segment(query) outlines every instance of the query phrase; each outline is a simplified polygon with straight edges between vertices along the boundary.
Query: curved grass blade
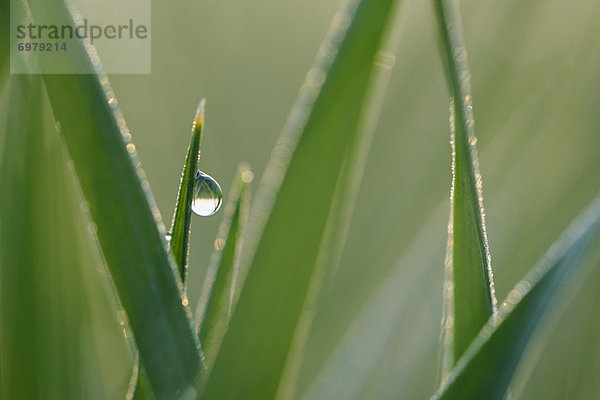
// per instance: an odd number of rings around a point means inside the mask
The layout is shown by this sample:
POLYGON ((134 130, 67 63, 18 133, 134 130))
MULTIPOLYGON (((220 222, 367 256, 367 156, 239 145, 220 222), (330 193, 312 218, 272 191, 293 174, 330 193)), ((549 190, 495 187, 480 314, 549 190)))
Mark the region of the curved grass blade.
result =
POLYGON ((191 230, 192 203, 195 178, 196 171, 198 170, 198 163, 200 155, 200 144, 202 137, 204 123, 205 107, 205 99, 202 99, 199 104, 192 125, 192 134, 182 173, 177 197, 176 206, 170 230, 171 240, 169 241, 170 249, 180 274, 182 281, 185 287, 187 277, 189 250, 189 241, 191 230))
POLYGON ((446 259, 445 306, 443 325, 443 364, 442 368, 444 375, 452 368, 490 317, 496 310, 496 302, 491 261, 485 225, 485 215, 483 201, 482 181, 479 167, 475 136, 469 71, 457 0, 434 0, 436 13, 439 23, 442 49, 446 63, 446 71, 452 99, 450 107, 451 140, 452 152, 452 178, 450 216, 448 228, 448 242, 446 259))
POLYGON ((213 364, 228 326, 233 306, 233 301, 240 291, 237 269, 237 263, 242 243, 242 235, 246 222, 250 205, 250 183, 252 179, 252 173, 247 166, 241 165, 238 169, 224 212, 225 213, 215 244, 216 250, 213 254, 211 263, 208 269, 197 310, 196 319, 197 329, 203 348, 207 365, 209 369, 213 364))
MULTIPOLYGON (((85 75, 44 75, 44 81, 56 119, 61 125, 67 147, 72 158, 82 191, 88 203, 91 217, 97 227, 97 236, 122 305, 125 309, 138 347, 141 359, 157 399, 173 399, 185 394, 193 393, 198 380, 203 373, 201 352, 197 336, 194 331, 189 308, 182 304, 183 289, 164 238, 165 229, 139 162, 124 118, 118 109, 115 96, 99 63, 91 63, 89 52, 94 52, 93 48, 77 41, 77 46, 71 46, 69 54, 79 62, 83 59, 96 74, 85 75)), ((66 24, 73 23, 73 13, 61 2, 51 9, 38 0, 27 2, 34 18, 38 13, 53 12, 66 24)))
MULTIPOLYGON (((296 331, 303 316, 303 309, 324 275, 317 267, 324 241, 330 243, 328 236, 341 221, 331 221, 332 207, 340 197, 336 190, 346 171, 352 171, 356 159, 350 155, 365 133, 361 123, 372 82, 375 56, 381 45, 396 2, 392 0, 349 1, 336 17, 329 34, 320 50, 316 65, 308 72, 306 81, 270 162, 254 203, 248 223, 240 267, 242 274, 247 276, 229 326, 203 394, 205 399, 252 398, 268 399, 275 397, 280 384, 283 370, 290 353, 296 331)), ((353 185, 343 184, 349 190, 353 185)))
POLYGON ((587 250, 593 242, 597 246, 600 233, 600 194, 586 210, 576 218, 533 269, 515 287, 501 305, 496 323, 488 322, 476 339, 459 361, 446 382, 432 398, 441 400, 462 399, 481 399, 500 400, 504 397, 514 372, 527 345, 541 318, 559 296, 561 287, 570 276, 582 272, 587 250))

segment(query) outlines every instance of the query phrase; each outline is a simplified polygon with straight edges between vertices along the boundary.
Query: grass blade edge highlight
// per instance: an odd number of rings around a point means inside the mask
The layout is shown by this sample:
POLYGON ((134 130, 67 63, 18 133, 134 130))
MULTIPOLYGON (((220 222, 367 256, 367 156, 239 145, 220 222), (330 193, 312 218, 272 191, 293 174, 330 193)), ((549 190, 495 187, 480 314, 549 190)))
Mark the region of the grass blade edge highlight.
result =
POLYGON ((490 253, 485 224, 482 182, 479 166, 474 125, 470 78, 457 0, 433 0, 441 38, 441 44, 451 96, 450 115, 452 158, 452 176, 450 216, 448 227, 448 243, 446 259, 446 281, 444 287, 444 317, 442 322, 443 336, 442 381, 487 321, 497 310, 490 253))

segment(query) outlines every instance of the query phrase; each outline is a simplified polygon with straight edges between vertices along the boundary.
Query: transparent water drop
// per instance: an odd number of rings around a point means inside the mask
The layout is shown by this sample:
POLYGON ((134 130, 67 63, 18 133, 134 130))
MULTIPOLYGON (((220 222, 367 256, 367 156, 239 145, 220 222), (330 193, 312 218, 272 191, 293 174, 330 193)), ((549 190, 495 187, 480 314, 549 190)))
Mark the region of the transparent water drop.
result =
POLYGON ((216 213, 219 209, 222 203, 222 191, 220 186, 214 178, 200 171, 198 171, 195 178, 194 191, 193 190, 194 196, 192 203, 192 209, 194 213, 200 216, 210 216, 216 213))
POLYGON ((167 242, 171 242, 172 238, 172 234, 171 231, 170 231, 165 234, 165 238, 167 242))

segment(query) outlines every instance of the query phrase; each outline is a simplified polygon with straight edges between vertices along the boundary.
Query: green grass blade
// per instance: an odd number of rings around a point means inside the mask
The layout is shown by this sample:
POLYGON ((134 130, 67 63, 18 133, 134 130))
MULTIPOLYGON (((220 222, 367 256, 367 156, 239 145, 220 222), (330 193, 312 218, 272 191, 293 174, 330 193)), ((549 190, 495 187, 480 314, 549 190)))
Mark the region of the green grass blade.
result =
POLYGON ((36 287, 36 253, 39 249, 29 243, 36 235, 34 219, 36 206, 36 188, 34 183, 37 179, 37 171, 33 168, 25 168, 39 160, 42 147, 39 140, 42 125, 41 108, 41 80, 33 81, 28 77, 17 77, 12 79, 9 88, 11 102, 6 114, 7 135, 5 139, 1 171, 0 204, 0 312, 2 331, 0 338, 0 372, 2 384, 1 398, 34 398, 39 389, 38 382, 30 382, 32 368, 39 367, 37 363, 32 363, 36 358, 38 352, 35 346, 37 332, 40 328, 34 314, 40 308, 30 290, 36 287))
POLYGON ((238 169, 232 188, 229 194, 228 203, 225 207, 223 221, 220 226, 215 249, 205 280, 197 310, 196 324, 200 340, 202 344, 207 365, 209 369, 213 364, 228 326, 233 306, 233 301, 239 294, 239 275, 237 269, 237 261, 242 244, 242 235, 246 222, 250 205, 250 183, 253 175, 247 166, 242 165, 238 169))
MULTIPOLYGON (((199 104, 192 124, 191 137, 180 180, 176 204, 168 240, 170 250, 176 264, 185 289, 187 275, 189 255, 189 243, 191 232, 192 203, 195 178, 200 154, 200 146, 204 124, 205 108, 205 99, 202 99, 199 104)), ((136 358, 134 373, 131 379, 129 397, 135 400, 153 398, 149 385, 147 373, 139 364, 139 358, 136 358)))
POLYGON ((191 229, 192 206, 195 177, 198 168, 198 164, 200 153, 200 145, 204 124, 205 102, 203 98, 199 104, 193 121, 191 138, 181 177, 177 198, 175 210, 170 231, 171 239, 169 243, 172 254, 181 276, 182 281, 185 285, 187 276, 189 249, 189 244, 191 229))
POLYGON ((195 337, 189 313, 182 304, 182 286, 174 276, 176 272, 167 251, 163 236, 165 231, 156 228, 161 216, 150 198, 146 182, 138 163, 126 152, 134 148, 131 142, 124 144, 116 119, 108 105, 97 77, 89 75, 75 76, 44 76, 56 118, 60 122, 84 195, 88 201, 91 217, 98 227, 98 238, 122 304, 126 310, 144 364, 158 398, 171 398, 195 381, 200 371, 199 345, 195 337), (73 92, 82 95, 76 104, 72 99, 73 92))
POLYGON ((439 24, 442 49, 446 64, 446 70, 452 98, 450 109, 452 157, 452 182, 448 245, 446 260, 446 281, 444 289, 445 295, 443 372, 447 373, 461 356, 496 309, 496 303, 490 254, 486 233, 481 174, 479 168, 473 117, 470 77, 457 0, 433 0, 439 24))
POLYGON ((336 197, 336 189, 345 172, 352 169, 356 160, 349 156, 364 133, 361 123, 372 82, 375 56, 381 45, 396 2, 392 0, 367 0, 362 2, 352 1, 338 14, 328 37, 321 48, 316 65, 309 72, 297 103, 274 153, 254 203, 246 232, 241 267, 247 277, 225 338, 210 375, 203 398, 255 398, 266 399, 275 397, 304 307, 315 284, 313 277, 322 278, 322 271, 316 271, 323 243, 331 243, 326 236, 334 230, 329 220, 336 197))
MULTIPOLYGON (((96 327, 102 325, 115 335, 115 342, 122 342, 116 321, 89 314, 92 303, 95 311, 104 310, 114 316, 114 311, 95 291, 98 287, 85 278, 97 277, 95 267, 99 261, 96 257, 91 227, 80 211, 81 200, 59 135, 49 121, 41 77, 12 76, 8 88, 11 101, 2 112, 7 118, 7 134, 4 141, 2 166, 0 172, 0 372, 4 383, 0 389, 0 399, 23 399, 43 397, 49 399, 74 399, 104 396, 111 390, 98 372, 101 367, 101 359, 94 352, 95 340, 90 332, 92 324, 96 327)), ((114 341, 104 341, 104 351, 115 351, 114 341)), ((128 365, 127 356, 118 355, 112 359, 128 365)), ((119 371, 123 366, 117 365, 112 370, 119 371)))
POLYGON ((176 271, 167 253, 163 230, 158 230, 156 223, 161 220, 158 210, 149 197, 149 191, 138 162, 128 154, 128 149, 134 149, 133 144, 124 142, 119 128, 113 111, 109 107, 97 77, 89 75, 75 76, 44 76, 56 118, 61 124, 69 151, 73 159, 81 187, 89 205, 91 217, 98 227, 98 238, 122 304, 126 310, 146 370, 157 398, 174 398, 183 388, 193 385, 200 371, 199 346, 194 334, 189 313, 182 304, 182 286, 173 275, 176 271), (75 92, 81 95, 76 104, 71 97, 75 92))
POLYGON ((539 321, 559 295, 561 287, 570 275, 575 275, 583 270, 585 250, 592 244, 597 245, 600 232, 600 196, 598 196, 584 212, 578 216, 538 263, 510 293, 501 305, 496 323, 489 322, 466 352, 450 375, 447 381, 432 398, 441 400, 462 399, 480 399, 501 400, 505 394, 524 350, 539 321))
POLYGON ((182 286, 174 276, 176 272, 167 251, 163 236, 165 232, 158 229, 154 218, 161 219, 158 211, 141 185, 148 186, 139 169, 127 153, 126 146, 131 149, 132 143, 125 145, 106 102, 101 101, 102 93, 97 76, 44 76, 56 118, 60 122, 84 194, 89 203, 90 215, 98 227, 98 237, 120 299, 127 313, 144 364, 158 398, 171 398, 195 381, 200 371, 199 345, 195 337, 189 312, 182 304, 182 286), (83 95, 77 105, 66 90, 83 95), (88 102, 80 101, 91 92, 95 98, 87 98, 88 102))
MULTIPOLYGON (((215 358, 228 324, 232 307, 233 296, 239 289, 235 271, 235 260, 241 246, 241 232, 246 222, 249 206, 249 184, 252 179, 252 172, 245 166, 240 166, 230 193, 228 203, 225 208, 225 213, 216 242, 216 246, 224 246, 213 253, 211 264, 208 270, 197 311, 196 325, 205 358, 206 365, 210 368, 215 358)), ((148 378, 143 368, 138 368, 137 363, 132 377, 130 393, 127 397, 136 400, 145 400, 153 398, 148 386, 148 378)), ((182 179, 186 179, 185 174, 189 164, 191 154, 198 154, 198 146, 193 144, 194 132, 182 179)), ((182 204, 178 200, 178 207, 182 204)))
MULTIPOLYGON (((121 302, 127 313, 143 364, 157 399, 173 399, 193 389, 199 377, 203 373, 200 347, 193 325, 189 308, 182 304, 182 287, 164 238, 165 230, 140 164, 135 155, 135 149, 123 116, 116 107, 116 98, 99 64, 92 64, 82 42, 70 47, 70 54, 75 58, 86 61, 97 74, 81 75, 43 75, 55 117, 60 124, 84 195, 89 205, 90 215, 97 227, 97 236, 121 302)), ((62 3, 51 9, 66 23, 72 22, 72 15, 62 3)), ((36 0, 28 3, 34 17, 48 7, 36 0)))
POLYGON ((144 368, 140 366, 139 357, 137 357, 134 364, 134 371, 131 378, 128 392, 126 395, 126 400, 154 400, 155 398, 151 388, 148 376, 144 368))

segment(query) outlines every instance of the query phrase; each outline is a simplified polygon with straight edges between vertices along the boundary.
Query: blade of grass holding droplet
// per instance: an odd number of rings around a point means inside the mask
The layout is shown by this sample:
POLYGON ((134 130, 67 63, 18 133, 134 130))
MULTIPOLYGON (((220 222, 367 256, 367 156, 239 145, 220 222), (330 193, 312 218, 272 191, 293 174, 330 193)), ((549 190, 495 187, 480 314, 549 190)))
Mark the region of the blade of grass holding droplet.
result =
MULTIPOLYGON (((182 304, 183 289, 164 237, 165 229, 139 162, 124 119, 117 107, 116 97, 98 63, 92 63, 83 43, 78 42, 68 50, 71 57, 85 61, 96 74, 78 75, 44 75, 44 80, 55 116, 59 122, 84 195, 89 204, 90 215, 97 227, 97 236, 121 302, 125 308, 139 351, 153 391, 157 399, 173 399, 184 393, 192 392, 203 371, 201 351, 194 329, 189 308, 182 304)), ((62 3, 51 9, 67 24, 73 22, 72 12, 62 3)), ((35 0, 28 2, 34 17, 47 9, 45 3, 35 0)))
MULTIPOLYGON (((202 138, 205 115, 205 98, 199 102, 192 124, 191 137, 180 180, 175 208, 168 241, 169 247, 179 272, 185 291, 189 256, 189 243, 191 232, 192 204, 196 171, 198 171, 198 163, 200 156, 200 145, 202 138)), ((134 372, 132 376, 128 397, 136 400, 153 398, 149 385, 147 374, 143 367, 139 365, 139 356, 135 363, 134 372)))
MULTIPOLYGON (((250 204, 250 183, 252 179, 252 173, 247 166, 242 165, 238 169, 229 197, 216 242, 217 247, 222 240, 224 246, 214 252, 208 269, 197 310, 196 327, 205 358, 205 363, 209 369, 212 364, 225 333, 230 316, 234 293, 239 291, 235 270, 235 261, 241 246, 241 233, 245 224, 250 204)), ((129 397, 134 400, 145 400, 154 398, 148 388, 148 378, 143 368, 139 368, 136 361, 129 397)), ((198 153, 198 145, 194 144, 196 129, 193 129, 193 135, 180 186, 180 194, 182 191, 183 181, 186 180, 186 172, 192 171, 197 166, 190 167, 190 156, 198 153)), ((184 204, 178 200, 178 211, 184 204)), ((193 186, 194 174, 191 174, 192 180, 188 183, 193 186)), ((191 207, 191 193, 188 207, 191 207)), ((202 112, 204 106, 201 102, 202 112)))
MULTIPOLYGON (((346 171, 352 171, 356 158, 355 147, 366 133, 362 128, 367 96, 373 82, 374 58, 381 45, 396 4, 394 0, 349 1, 335 19, 328 37, 321 47, 316 64, 309 72, 296 104, 271 159, 254 201, 245 235, 240 267, 241 274, 246 277, 240 296, 202 397, 207 398, 274 398, 280 385, 283 370, 293 345, 294 336, 303 317, 303 308, 314 294, 312 289, 325 274, 316 270, 323 244, 337 242, 325 236, 339 231, 332 225, 343 221, 328 222, 336 198, 345 198, 335 193, 346 171)), ((349 190, 355 186, 343 184, 349 190)), ((333 265, 318 265, 332 269, 333 265)), ((360 175, 348 178, 360 179, 360 175)))
POLYGON ((202 99, 199 104, 193 121, 191 137, 186 158, 184 164, 177 197, 175 210, 170 231, 171 239, 169 243, 172 254, 179 271, 182 281, 185 287, 187 277, 189 250, 189 244, 191 228, 192 205, 194 188, 195 176, 198 169, 198 163, 200 155, 200 145, 203 131, 205 110, 205 99, 202 99))
POLYGON ((442 380, 459 359, 491 315, 496 311, 496 302, 491 261, 486 231, 481 174, 480 174, 474 127, 470 81, 466 49, 463 37, 458 4, 457 0, 434 0, 436 15, 438 20, 442 51, 451 95, 450 114, 452 157, 452 180, 450 202, 450 217, 448 227, 448 242, 446 260, 446 281, 444 287, 443 347, 442 368, 442 380))
POLYGON ((528 342, 545 313, 552 308, 552 303, 557 300, 565 283, 584 270, 586 252, 591 246, 600 244, 600 195, 598 195, 587 208, 576 218, 536 265, 513 289, 502 303, 495 322, 490 320, 457 364, 445 383, 432 398, 442 400, 465 399, 480 399, 500 400, 504 397, 514 372, 526 347, 528 342))
POLYGON ((203 348, 207 365, 210 370, 219 349, 230 319, 233 306, 233 300, 239 293, 239 276, 237 272, 237 263, 242 244, 242 235, 246 222, 250 205, 250 183, 252 179, 252 173, 247 166, 241 165, 238 170, 224 210, 224 215, 215 244, 216 248, 207 272, 196 314, 197 329, 203 348))

